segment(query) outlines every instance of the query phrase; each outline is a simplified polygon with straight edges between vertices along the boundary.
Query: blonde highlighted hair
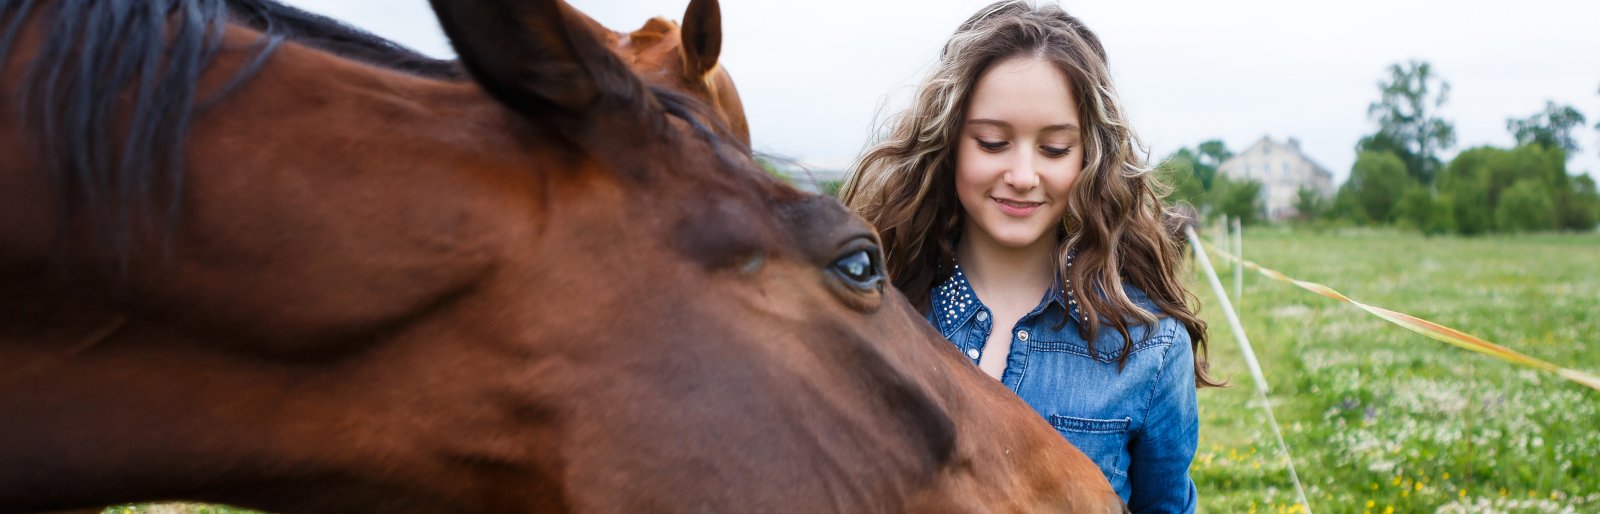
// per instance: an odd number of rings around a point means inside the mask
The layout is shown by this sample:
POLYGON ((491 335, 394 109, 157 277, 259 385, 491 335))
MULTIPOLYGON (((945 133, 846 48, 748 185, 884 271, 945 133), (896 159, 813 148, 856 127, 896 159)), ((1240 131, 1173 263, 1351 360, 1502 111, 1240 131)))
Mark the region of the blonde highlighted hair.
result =
POLYGON ((921 311, 929 310, 931 289, 952 272, 955 239, 965 216, 955 191, 955 151, 972 92, 987 69, 1011 57, 1033 57, 1056 65, 1069 80, 1079 114, 1085 163, 1070 190, 1057 258, 1058 274, 1078 286, 1078 305, 1087 322, 1082 335, 1092 343, 1104 322, 1122 334, 1121 363, 1125 363, 1132 344, 1129 323, 1152 324, 1159 314, 1179 319, 1191 337, 1197 386, 1221 386, 1208 375, 1206 361, 1206 325, 1190 306, 1198 303, 1179 278, 1183 261, 1180 237, 1163 222, 1179 217, 1165 210, 1160 200, 1168 191, 1140 156, 1145 150, 1126 119, 1112 83, 1103 46, 1096 35, 1056 5, 1034 6, 1024 0, 1006 0, 987 6, 961 25, 944 47, 934 70, 920 85, 909 108, 888 121, 888 131, 859 157, 840 193, 845 204, 871 222, 879 231, 891 280, 921 311), (1145 291, 1161 312, 1152 314, 1136 306, 1123 290, 1126 283, 1145 291), (1071 267, 1065 266, 1068 249, 1075 251, 1071 267))

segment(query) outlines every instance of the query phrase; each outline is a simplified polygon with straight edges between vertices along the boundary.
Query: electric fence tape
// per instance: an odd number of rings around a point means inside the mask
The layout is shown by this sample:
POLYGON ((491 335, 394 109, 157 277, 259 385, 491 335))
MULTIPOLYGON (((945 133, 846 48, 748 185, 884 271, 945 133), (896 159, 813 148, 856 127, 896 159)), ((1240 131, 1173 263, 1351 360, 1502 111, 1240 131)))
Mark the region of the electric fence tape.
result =
MULTIPOLYGON (((1243 260, 1225 251, 1212 247, 1204 247, 1224 258, 1241 263, 1245 267, 1278 281, 1290 283, 1301 288, 1326 297, 1352 304, 1380 318, 1433 339, 1464 349, 1488 355, 1511 363, 1542 370, 1600 392, 1600 377, 1578 370, 1564 367, 1526 355, 1450 327, 1404 313, 1362 303, 1324 285, 1298 280, 1248 260, 1243 260)), ((1191 235, 1191 239, 1198 245, 1198 240, 1191 235)))

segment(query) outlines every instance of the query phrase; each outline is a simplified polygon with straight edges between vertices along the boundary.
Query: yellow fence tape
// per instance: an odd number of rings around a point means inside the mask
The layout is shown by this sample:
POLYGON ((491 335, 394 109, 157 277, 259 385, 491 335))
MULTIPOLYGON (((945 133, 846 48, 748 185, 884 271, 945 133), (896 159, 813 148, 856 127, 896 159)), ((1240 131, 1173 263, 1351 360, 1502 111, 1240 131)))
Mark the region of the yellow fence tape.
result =
POLYGON ((1245 267, 1278 281, 1286 282, 1320 295, 1354 305, 1380 318, 1433 339, 1468 350, 1492 356, 1511 363, 1543 370, 1600 392, 1600 377, 1581 371, 1563 367, 1529 356, 1450 327, 1404 313, 1359 302, 1325 285, 1296 279, 1248 260, 1243 260, 1223 250, 1208 246, 1208 250, 1226 259, 1242 263, 1245 267))

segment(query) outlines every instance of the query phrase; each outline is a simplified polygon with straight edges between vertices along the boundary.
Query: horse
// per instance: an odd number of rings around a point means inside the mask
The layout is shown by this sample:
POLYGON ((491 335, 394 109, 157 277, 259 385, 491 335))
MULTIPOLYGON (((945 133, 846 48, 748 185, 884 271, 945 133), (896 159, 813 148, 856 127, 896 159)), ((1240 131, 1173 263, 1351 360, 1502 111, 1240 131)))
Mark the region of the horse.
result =
POLYGON ((731 77, 719 61, 722 41, 720 5, 716 0, 692 0, 684 13, 682 25, 660 16, 651 18, 640 28, 628 33, 610 30, 587 16, 581 19, 638 75, 648 83, 672 88, 700 99, 709 106, 724 129, 748 148, 751 144, 749 126, 742 103, 731 77))
POLYGON ((199 500, 283 513, 810 512, 1123 512, 1125 508, 1095 467, 1017 397, 964 361, 886 281, 875 230, 830 198, 799 192, 762 172, 740 145, 715 130, 715 113, 691 96, 640 78, 560 0, 435 0, 432 5, 461 62, 448 64, 268 0, 23 0, 0 3, 0 513, 43 512, 142 501, 199 500))

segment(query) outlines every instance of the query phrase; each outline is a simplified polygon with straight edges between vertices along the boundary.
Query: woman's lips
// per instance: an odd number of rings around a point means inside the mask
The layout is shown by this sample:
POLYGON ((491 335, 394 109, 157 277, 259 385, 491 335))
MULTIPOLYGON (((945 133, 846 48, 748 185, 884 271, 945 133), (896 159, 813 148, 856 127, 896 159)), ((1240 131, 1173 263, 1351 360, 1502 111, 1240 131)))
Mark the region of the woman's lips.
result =
POLYGON ((1037 211, 1043 204, 1040 202, 1027 202, 993 198, 1002 213, 1012 217, 1026 217, 1037 211))

